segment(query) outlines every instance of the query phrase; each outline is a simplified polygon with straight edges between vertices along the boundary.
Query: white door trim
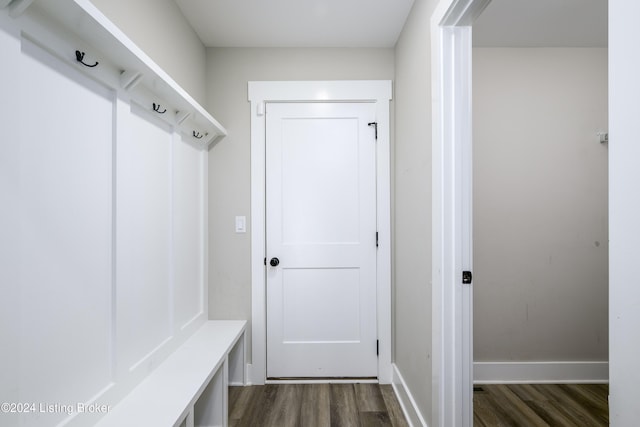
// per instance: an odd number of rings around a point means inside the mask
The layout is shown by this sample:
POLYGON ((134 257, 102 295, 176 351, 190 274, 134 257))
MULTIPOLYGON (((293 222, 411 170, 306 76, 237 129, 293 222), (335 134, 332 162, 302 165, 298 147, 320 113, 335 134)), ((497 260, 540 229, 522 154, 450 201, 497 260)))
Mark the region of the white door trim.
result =
POLYGON ((441 0, 431 19, 433 122, 432 169, 433 177, 432 197, 433 203, 433 289, 432 316, 433 324, 432 347, 433 354, 432 395, 433 426, 471 427, 473 423, 473 323, 472 286, 462 284, 462 270, 472 271, 472 163, 471 70, 472 48, 471 25, 491 0, 441 0))
POLYGON ((377 221, 379 236, 379 246, 377 254, 377 324, 379 341, 378 378, 380 383, 390 384, 392 379, 391 350, 391 246, 390 191, 390 135, 389 102, 392 97, 391 80, 377 81, 272 81, 248 83, 248 98, 251 104, 251 219, 252 305, 252 361, 248 368, 247 378, 251 384, 264 384, 266 380, 266 283, 264 262, 265 254, 265 145, 266 134, 264 112, 266 102, 375 102, 378 127, 377 154, 377 221))

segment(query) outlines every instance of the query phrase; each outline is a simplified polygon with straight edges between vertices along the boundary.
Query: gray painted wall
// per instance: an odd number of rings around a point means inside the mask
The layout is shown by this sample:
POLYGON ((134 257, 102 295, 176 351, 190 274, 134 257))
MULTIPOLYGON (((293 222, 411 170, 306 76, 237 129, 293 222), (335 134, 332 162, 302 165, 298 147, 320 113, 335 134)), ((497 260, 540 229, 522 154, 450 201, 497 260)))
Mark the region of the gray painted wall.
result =
POLYGON ((205 48, 195 32, 189 25, 174 1, 170 0, 90 0, 101 11, 199 103, 204 104, 205 98, 205 48))
POLYGON ((251 276, 250 259, 251 229, 245 234, 236 234, 234 230, 234 217, 238 215, 247 216, 247 227, 250 223, 250 105, 248 101, 247 81, 292 80, 362 80, 375 79, 394 80, 394 58, 393 49, 333 49, 209 48, 207 52, 207 105, 212 114, 228 129, 228 136, 209 150, 209 315, 211 319, 251 319, 251 276))
POLYGON ((474 141, 474 360, 479 361, 608 361, 608 222, 607 203, 608 145, 599 143, 597 132, 608 130, 607 91, 607 49, 549 48, 539 49, 475 48, 473 53, 474 141))
POLYGON ((395 362, 425 420, 431 425, 432 376, 431 355, 432 350, 431 313, 431 235, 432 216, 431 211, 431 95, 430 18, 436 5, 437 0, 416 0, 395 49, 396 59, 395 107, 396 112, 395 155, 395 183, 394 260, 395 322, 394 326, 395 346, 395 362))

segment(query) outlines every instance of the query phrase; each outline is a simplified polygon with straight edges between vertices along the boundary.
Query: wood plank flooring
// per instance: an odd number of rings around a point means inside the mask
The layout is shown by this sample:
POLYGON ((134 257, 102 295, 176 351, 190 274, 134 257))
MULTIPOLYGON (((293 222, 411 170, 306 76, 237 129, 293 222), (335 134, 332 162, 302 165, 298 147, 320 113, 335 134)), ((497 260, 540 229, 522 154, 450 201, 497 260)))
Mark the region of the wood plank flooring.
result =
POLYGON ((526 426, 548 426, 587 427, 608 426, 608 385, 562 384, 515 384, 513 385, 482 385, 474 387, 474 427, 526 426))
MULTIPOLYGON (((246 387, 229 387, 229 427, 374 427, 378 426, 407 427, 407 423, 391 386, 374 384, 284 384, 246 387)), ((474 393, 474 427, 529 427, 596 427, 608 425, 608 385, 560 384, 550 385, 528 384, 508 385, 479 385, 474 393)))
POLYGON ((236 427, 368 427, 386 426, 393 427, 408 427, 391 385, 365 384, 279 384, 273 385, 242 387, 229 387, 229 427, 236 427))

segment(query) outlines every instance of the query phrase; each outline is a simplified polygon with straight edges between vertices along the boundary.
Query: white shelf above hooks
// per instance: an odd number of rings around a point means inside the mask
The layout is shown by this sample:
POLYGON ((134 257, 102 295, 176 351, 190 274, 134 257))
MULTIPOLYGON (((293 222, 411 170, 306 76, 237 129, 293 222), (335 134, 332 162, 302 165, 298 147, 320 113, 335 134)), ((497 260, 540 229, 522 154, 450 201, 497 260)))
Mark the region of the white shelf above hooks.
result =
POLYGON ((0 0, 0 7, 19 23, 24 36, 56 56, 78 68, 84 73, 132 99, 136 104, 158 116, 179 130, 181 134, 193 142, 205 147, 227 135, 226 129, 216 120, 192 97, 88 0, 0 0))

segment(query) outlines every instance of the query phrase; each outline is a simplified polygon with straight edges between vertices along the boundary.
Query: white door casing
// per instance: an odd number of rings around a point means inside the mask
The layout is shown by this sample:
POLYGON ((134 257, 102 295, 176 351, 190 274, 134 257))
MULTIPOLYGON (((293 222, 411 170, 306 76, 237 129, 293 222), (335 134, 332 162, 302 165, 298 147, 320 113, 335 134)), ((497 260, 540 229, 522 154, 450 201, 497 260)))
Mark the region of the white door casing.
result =
POLYGON ((432 422, 435 427, 467 427, 473 425, 473 285, 462 284, 462 270, 472 271, 472 118, 471 114, 472 24, 491 0, 441 0, 431 18, 433 122, 432 162, 433 238, 433 283, 432 314, 433 324, 432 347, 433 354, 432 389, 432 422))
POLYGON ((375 127, 369 123, 375 122, 375 105, 371 103, 267 103, 266 108, 266 137, 267 337, 267 378, 348 378, 377 377, 376 326, 376 251, 375 127))
POLYGON ((391 81, 297 81, 249 82, 249 99, 251 103, 251 203, 252 261, 252 359, 248 367, 247 377, 252 384, 264 384, 266 379, 266 269, 264 262, 266 255, 265 178, 266 152, 265 141, 266 135, 265 102, 369 102, 375 104, 375 120, 378 124, 378 138, 376 142, 376 201, 378 241, 379 245, 376 252, 376 279, 377 317, 376 324, 379 342, 379 355, 377 359, 378 378, 380 383, 390 383, 392 375, 391 366, 391 310, 390 219, 390 187, 389 102, 391 98, 391 81))

